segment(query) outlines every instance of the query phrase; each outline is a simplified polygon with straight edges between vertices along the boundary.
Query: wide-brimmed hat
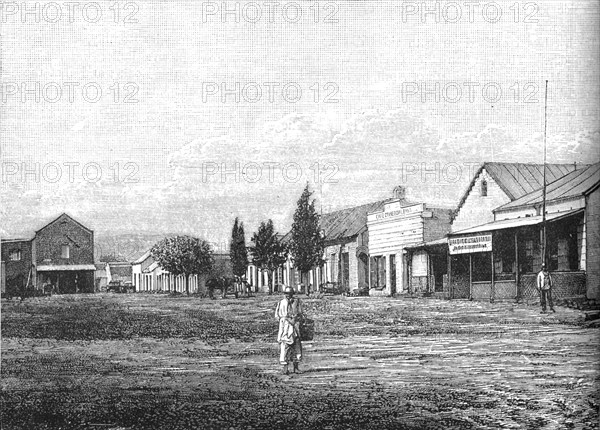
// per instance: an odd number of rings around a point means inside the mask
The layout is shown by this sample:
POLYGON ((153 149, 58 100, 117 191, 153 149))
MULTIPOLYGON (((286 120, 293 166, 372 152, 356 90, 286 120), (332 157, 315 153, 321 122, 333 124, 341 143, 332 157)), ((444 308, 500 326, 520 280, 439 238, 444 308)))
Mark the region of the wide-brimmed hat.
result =
POLYGON ((285 295, 291 295, 295 294, 295 293, 294 289, 288 286, 286 286, 283 291, 285 295))

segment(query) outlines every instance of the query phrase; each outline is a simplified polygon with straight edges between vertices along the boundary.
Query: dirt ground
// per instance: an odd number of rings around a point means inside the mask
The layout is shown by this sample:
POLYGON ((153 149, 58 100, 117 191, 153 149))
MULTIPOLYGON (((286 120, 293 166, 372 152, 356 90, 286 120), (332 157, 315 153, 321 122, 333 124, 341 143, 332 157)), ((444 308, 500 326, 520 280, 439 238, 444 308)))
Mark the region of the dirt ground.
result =
POLYGON ((600 330, 584 326, 582 312, 559 307, 556 314, 541 315, 538 305, 414 299, 329 297, 303 300, 309 317, 315 320, 315 340, 304 343, 303 374, 281 376, 276 342, 277 323, 273 316, 278 296, 211 300, 205 298, 134 294, 99 294, 31 298, 22 303, 2 300, 1 377, 2 429, 59 429, 389 429, 599 429, 600 330))

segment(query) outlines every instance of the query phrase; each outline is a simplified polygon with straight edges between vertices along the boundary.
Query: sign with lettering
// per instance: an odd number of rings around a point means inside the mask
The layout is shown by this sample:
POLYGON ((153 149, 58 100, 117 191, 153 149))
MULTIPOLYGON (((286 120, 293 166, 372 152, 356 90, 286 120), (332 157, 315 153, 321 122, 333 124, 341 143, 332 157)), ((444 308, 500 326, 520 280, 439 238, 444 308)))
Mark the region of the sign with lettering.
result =
POLYGON ((449 252, 451 255, 460 254, 492 251, 492 234, 488 235, 468 236, 463 237, 449 238, 448 242, 449 248, 449 252))
POLYGON ((424 211, 424 204, 420 204, 409 206, 401 207, 398 205, 391 204, 385 206, 384 211, 372 213, 368 214, 368 220, 369 222, 385 220, 390 219, 396 219, 418 214, 424 211))

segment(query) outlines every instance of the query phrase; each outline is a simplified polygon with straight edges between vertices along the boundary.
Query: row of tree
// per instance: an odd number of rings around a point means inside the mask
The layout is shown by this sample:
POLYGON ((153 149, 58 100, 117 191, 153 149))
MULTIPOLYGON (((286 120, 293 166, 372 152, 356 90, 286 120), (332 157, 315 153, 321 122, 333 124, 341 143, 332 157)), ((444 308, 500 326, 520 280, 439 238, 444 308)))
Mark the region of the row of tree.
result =
MULTIPOLYGON (((252 262, 259 270, 267 272, 269 293, 273 292, 272 274, 287 261, 289 254, 295 268, 299 271, 302 277, 312 269, 323 265, 324 237, 320 229, 320 217, 315 208, 315 202, 307 184, 299 200, 294 215, 290 240, 285 242, 275 229, 271 219, 261 222, 257 230, 251 238, 252 246, 247 248, 243 222, 236 217, 232 230, 230 245, 230 257, 234 276, 241 279, 245 276, 249 262, 248 251, 250 251, 252 262)), ((189 276, 196 274, 213 274, 215 261, 211 247, 205 240, 189 236, 174 236, 163 239, 151 248, 151 255, 162 268, 177 276, 184 275, 186 280, 186 291, 189 295, 189 276)))

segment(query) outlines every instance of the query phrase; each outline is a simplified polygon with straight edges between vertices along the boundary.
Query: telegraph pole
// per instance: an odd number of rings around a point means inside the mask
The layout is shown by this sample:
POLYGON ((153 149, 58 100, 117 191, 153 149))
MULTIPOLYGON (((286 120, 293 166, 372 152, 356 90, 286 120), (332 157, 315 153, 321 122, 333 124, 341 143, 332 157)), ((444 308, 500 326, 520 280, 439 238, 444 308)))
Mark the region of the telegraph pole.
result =
POLYGON ((546 174, 547 152, 547 108, 548 86, 548 80, 546 80, 545 85, 545 94, 544 117, 544 133, 543 166, 543 190, 542 213, 542 264, 546 264, 547 242, 546 219, 546 174))

